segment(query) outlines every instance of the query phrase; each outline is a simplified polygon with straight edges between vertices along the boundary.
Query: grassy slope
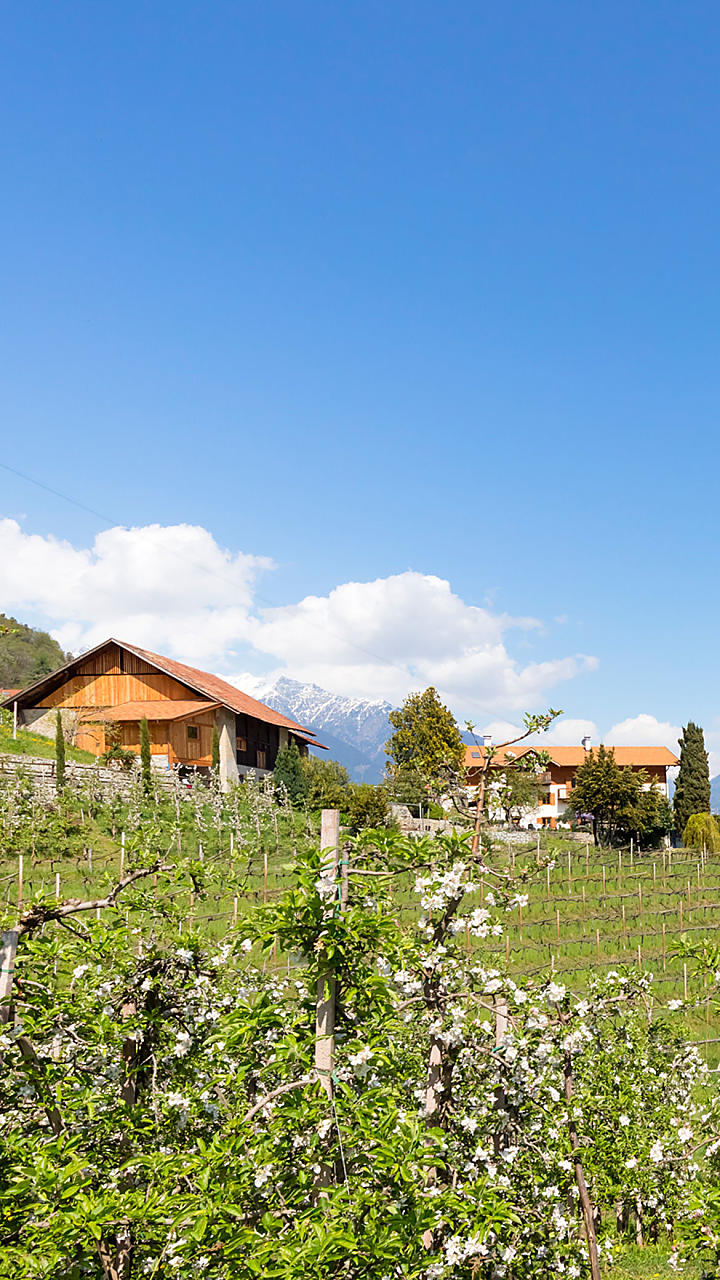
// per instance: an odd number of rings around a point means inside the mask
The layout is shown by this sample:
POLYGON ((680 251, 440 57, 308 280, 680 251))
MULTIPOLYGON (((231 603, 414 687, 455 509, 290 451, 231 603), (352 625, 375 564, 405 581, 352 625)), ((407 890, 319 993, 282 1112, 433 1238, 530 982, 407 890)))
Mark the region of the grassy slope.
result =
MULTIPOLYGON (((47 758, 55 758, 55 744, 54 739, 50 738, 24 730, 18 730, 17 738, 13 739, 11 727, 1 724, 0 729, 0 753, 16 755, 24 755, 47 758)), ((95 756, 88 752, 77 749, 66 743, 66 760, 91 763, 95 761, 95 756)))

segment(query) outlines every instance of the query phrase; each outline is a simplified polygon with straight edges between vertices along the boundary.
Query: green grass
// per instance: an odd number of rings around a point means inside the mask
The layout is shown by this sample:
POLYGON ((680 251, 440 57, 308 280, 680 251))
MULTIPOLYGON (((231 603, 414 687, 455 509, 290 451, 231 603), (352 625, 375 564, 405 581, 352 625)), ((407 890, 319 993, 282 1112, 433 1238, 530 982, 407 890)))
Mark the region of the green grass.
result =
POLYGON ((698 1280, 701 1269, 690 1264, 677 1271, 672 1269, 668 1262, 670 1252, 667 1246, 648 1245, 642 1248, 628 1247, 615 1252, 615 1265, 607 1273, 610 1280, 664 1280, 668 1277, 684 1277, 688 1280, 698 1280))
MULTIPOLYGON (((49 738, 26 730, 18 729, 17 738, 13 740, 12 729, 3 724, 0 728, 0 753, 16 755, 24 755, 55 759, 55 743, 54 738, 49 738)), ((93 763, 96 758, 92 753, 75 748, 66 742, 66 760, 71 761, 93 763)))

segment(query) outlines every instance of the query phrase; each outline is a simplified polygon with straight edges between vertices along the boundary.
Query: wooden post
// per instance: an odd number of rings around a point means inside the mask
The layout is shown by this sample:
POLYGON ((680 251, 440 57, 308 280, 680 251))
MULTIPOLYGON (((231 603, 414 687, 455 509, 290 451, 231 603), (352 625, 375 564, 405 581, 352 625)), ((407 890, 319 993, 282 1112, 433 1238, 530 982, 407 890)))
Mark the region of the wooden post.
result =
POLYGON ((546 876, 547 894, 547 898, 549 902, 551 894, 550 887, 550 865, 548 864, 546 868, 546 876))
POLYGON ((510 952, 510 945, 509 936, 506 932, 505 940, 506 966, 509 966, 510 952))
POLYGON ((16 930, 10 930, 0 935, 0 1026, 9 1022, 11 1015, 11 1004, 15 963, 19 934, 16 930))
POLYGON ((58 900, 60 897, 60 873, 56 871, 55 882, 55 895, 58 900))
POLYGON ((17 701, 14 701, 13 706, 13 740, 16 740, 17 736, 18 716, 18 705, 17 701))
POLYGON ((623 943, 623 949, 627 948, 626 918, 626 910, 624 902, 622 905, 622 921, 623 943))
POLYGON ((263 854, 263 878, 264 882, 263 893, 263 902, 266 903, 268 894, 268 858, 267 849, 264 847, 263 854))
POLYGON ((603 887, 602 891, 603 895, 603 900, 606 895, 606 868, 604 863, 602 869, 602 881, 603 887))
POLYGON ((680 928, 683 929, 683 901, 681 898, 679 901, 679 910, 680 928))
POLYGON ((122 877, 124 871, 125 855, 125 834, 124 829, 121 833, 120 864, 120 877, 122 877))
POLYGON ((238 897, 236 894, 233 901, 233 925, 237 927, 238 915, 238 897))
POLYGON ((582 911, 583 929, 583 933, 584 933, 586 914, 586 891, 584 883, 582 889, 582 911))
POLYGON ((22 907, 23 897, 23 873, 24 861, 23 854, 19 854, 18 859, 18 908, 22 907))
POLYGON ((585 850, 586 872, 586 878, 589 874, 589 844, 590 843, 586 842, 585 850))
POLYGON ((559 908, 556 908, 556 933, 558 945, 560 942, 560 913, 559 908))
MULTIPOLYGON (((336 980, 332 965, 319 970, 317 982, 315 1042, 315 1069, 322 1087, 330 1100, 333 1096, 332 1074, 334 1065, 336 980)), ((339 833, 339 811, 335 809, 323 809, 321 815, 321 835, 322 873, 324 877, 337 881, 339 833)))
POLYGON ((662 959, 663 971, 666 971, 666 925, 664 919, 662 922, 662 959))
POLYGON ((570 897, 572 893, 572 874, 571 851, 569 846, 567 855, 568 869, 568 893, 570 897))
POLYGON ((596 928, 596 957, 599 964, 600 958, 600 933, 599 928, 596 928))
POLYGON ((684 999, 686 1003, 687 997, 688 992, 687 987, 687 965, 686 961, 683 965, 683 979, 684 999))

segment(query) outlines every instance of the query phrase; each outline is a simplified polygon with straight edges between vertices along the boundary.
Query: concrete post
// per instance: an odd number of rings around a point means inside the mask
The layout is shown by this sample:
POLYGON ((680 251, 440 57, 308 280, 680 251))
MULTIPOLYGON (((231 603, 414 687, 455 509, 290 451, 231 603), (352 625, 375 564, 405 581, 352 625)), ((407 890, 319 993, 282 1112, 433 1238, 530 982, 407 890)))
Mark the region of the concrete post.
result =
POLYGON ((218 732, 220 765, 219 763, 220 781, 222 791, 227 792, 238 782, 239 778, 237 763, 236 746, 235 715, 226 708, 220 708, 216 713, 216 721, 218 732))

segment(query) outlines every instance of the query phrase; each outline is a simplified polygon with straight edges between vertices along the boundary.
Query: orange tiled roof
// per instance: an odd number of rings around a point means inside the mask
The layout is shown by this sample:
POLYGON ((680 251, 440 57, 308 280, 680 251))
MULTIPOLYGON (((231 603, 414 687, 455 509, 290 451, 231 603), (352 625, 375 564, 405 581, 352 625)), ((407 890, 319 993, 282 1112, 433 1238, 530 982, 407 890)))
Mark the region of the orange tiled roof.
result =
MULTIPOLYGON (((508 758, 517 758, 533 751, 546 751, 552 762, 558 766, 577 767, 587 758, 587 753, 582 745, 572 746, 558 746, 540 741, 532 744, 520 743, 515 747, 508 747, 507 752, 497 751, 492 763, 500 768, 508 758)), ((624 746, 612 747, 608 745, 608 749, 612 749, 617 764, 621 766, 648 767, 672 767, 679 764, 679 759, 665 746, 624 746)), ((466 768, 478 767, 485 755, 484 747, 471 745, 466 748, 465 757, 466 768)))
POLYGON ((181 719, 217 708, 221 704, 217 702, 176 700, 169 701, 158 699, 145 701, 132 701, 102 710, 88 712, 82 716, 83 720, 102 720, 122 722, 134 722, 145 718, 149 721, 169 721, 181 719))

